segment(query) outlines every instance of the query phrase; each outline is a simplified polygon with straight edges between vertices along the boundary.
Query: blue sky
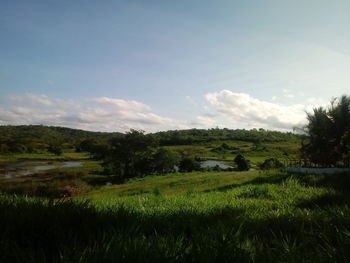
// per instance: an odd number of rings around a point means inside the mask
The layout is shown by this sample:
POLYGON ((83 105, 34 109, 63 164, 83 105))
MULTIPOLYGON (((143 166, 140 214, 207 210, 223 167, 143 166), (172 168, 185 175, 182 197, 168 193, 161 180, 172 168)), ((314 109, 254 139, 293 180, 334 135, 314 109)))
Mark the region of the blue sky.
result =
POLYGON ((305 110, 310 110, 315 106, 327 104, 331 97, 349 94, 350 80, 350 1, 266 1, 189 1, 111 1, 68 0, 58 1, 25 1, 1 0, 0 8, 0 124, 38 124, 57 125, 94 130, 125 130, 136 128, 151 131, 184 128, 208 128, 216 126, 234 128, 261 128, 287 130, 305 123, 305 110))

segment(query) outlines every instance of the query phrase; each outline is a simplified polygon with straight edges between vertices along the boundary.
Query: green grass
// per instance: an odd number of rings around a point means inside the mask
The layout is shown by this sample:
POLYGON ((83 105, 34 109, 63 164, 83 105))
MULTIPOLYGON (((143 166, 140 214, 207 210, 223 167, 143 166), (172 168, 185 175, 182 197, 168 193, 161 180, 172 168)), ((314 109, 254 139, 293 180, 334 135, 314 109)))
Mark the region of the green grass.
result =
POLYGON ((167 146, 167 148, 180 152, 191 155, 200 157, 204 159, 223 160, 233 160, 238 153, 242 153, 246 158, 250 160, 254 167, 255 166, 267 159, 273 157, 281 160, 286 159, 293 159, 298 158, 301 145, 300 141, 294 141, 263 143, 256 149, 252 142, 236 141, 226 140, 228 141, 214 141, 210 142, 200 145, 189 145, 171 146, 167 146), (236 150, 227 150, 220 152, 213 152, 213 149, 220 147, 224 143, 236 150))
POLYGON ((150 177, 134 180, 122 185, 102 186, 82 196, 72 199, 53 200, 4 195, 0 196, 0 262, 350 262, 350 218, 349 199, 350 175, 344 175, 297 175, 290 175, 276 171, 264 172, 254 172, 218 172, 176 174, 150 177))
POLYGON ((135 195, 141 193, 152 193, 156 189, 161 189, 162 194, 170 195, 174 195, 187 193, 189 191, 195 191, 199 192, 204 191, 214 191, 223 187, 234 187, 241 184, 246 183, 261 177, 262 173, 256 172, 193 172, 189 173, 178 173, 159 176, 149 176, 142 178, 138 178, 131 180, 126 183, 118 185, 104 186, 90 192, 85 198, 94 198, 114 196, 131 195, 135 195))

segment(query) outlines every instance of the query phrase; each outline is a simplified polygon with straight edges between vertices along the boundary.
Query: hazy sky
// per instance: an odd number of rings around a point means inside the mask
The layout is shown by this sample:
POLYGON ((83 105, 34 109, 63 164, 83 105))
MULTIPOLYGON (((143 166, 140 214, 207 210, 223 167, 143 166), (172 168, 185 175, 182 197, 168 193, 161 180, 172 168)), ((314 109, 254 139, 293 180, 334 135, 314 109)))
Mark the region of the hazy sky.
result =
POLYGON ((331 98, 350 93, 350 0, 316 1, 275 0, 239 1, 144 0, 106 1, 85 0, 35 1, 0 0, 0 124, 38 124, 57 125, 91 130, 122 131, 134 128, 150 131, 196 127, 261 128, 287 130, 305 123, 305 110, 311 110, 314 106, 327 104, 331 98))

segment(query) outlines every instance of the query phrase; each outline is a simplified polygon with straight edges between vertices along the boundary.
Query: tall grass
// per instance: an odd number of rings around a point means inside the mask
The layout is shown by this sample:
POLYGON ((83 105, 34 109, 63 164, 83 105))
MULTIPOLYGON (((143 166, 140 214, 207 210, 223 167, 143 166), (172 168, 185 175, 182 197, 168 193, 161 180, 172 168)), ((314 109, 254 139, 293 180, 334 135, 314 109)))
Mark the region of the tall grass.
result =
MULTIPOLYGON (((235 262, 348 262, 350 258, 350 210, 348 206, 349 200, 345 190, 340 188, 327 176, 318 178, 309 176, 303 178, 274 173, 240 183, 236 182, 235 186, 213 188, 209 191, 194 187, 178 194, 171 193, 159 184, 149 191, 131 195, 92 195, 89 201, 68 199, 52 200, 5 195, 0 195, 0 262, 235 262)), ((144 180, 150 180, 155 184, 156 178, 144 180)), ((159 181, 167 179, 160 176, 159 181)))

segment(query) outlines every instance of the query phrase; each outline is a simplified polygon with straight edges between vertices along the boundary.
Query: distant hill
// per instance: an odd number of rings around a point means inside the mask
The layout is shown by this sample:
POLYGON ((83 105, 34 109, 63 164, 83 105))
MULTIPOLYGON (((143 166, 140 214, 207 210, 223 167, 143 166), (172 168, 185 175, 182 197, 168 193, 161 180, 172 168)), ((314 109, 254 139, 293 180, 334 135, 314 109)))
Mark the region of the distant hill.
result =
MULTIPOLYGON (((122 135, 122 133, 114 132, 95 132, 62 127, 37 125, 21 125, 19 126, 0 126, 0 153, 17 152, 32 152, 41 151, 52 145, 62 145, 66 148, 77 148, 81 142, 88 139, 98 141, 105 141, 114 136, 122 135)), ((240 129, 225 129, 214 128, 212 129, 201 129, 173 130, 154 133, 153 136, 157 137, 161 145, 183 145, 200 144, 213 141, 217 141, 234 140, 252 142, 271 142, 294 141, 300 140, 301 136, 288 132, 287 133, 275 131, 270 131, 262 129, 254 129, 250 130, 240 129)))
POLYGON ((89 139, 104 140, 121 133, 94 132, 68 128, 51 126, 33 125, 22 125, 18 126, 0 126, 0 153, 17 152, 36 152, 45 149, 50 145, 58 145, 56 144, 64 145, 68 148, 76 147, 84 140, 89 139))
POLYGON ((211 129, 200 129, 178 130, 173 130, 162 132, 154 133, 159 137, 161 145, 184 145, 202 143, 213 141, 231 140, 253 142, 253 143, 260 142, 276 142, 295 141, 299 141, 302 137, 302 135, 298 135, 290 132, 271 131, 263 129, 253 129, 249 130, 241 129, 229 129, 225 128, 221 129, 217 128, 211 129))

